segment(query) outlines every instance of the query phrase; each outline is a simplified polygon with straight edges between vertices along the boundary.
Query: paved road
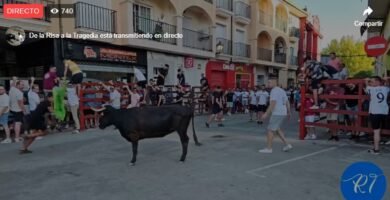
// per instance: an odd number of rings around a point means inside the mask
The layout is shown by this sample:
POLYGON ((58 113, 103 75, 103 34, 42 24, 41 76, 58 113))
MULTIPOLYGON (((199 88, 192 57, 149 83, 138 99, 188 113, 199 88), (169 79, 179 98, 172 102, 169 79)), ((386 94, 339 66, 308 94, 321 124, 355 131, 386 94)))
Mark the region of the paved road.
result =
POLYGON ((84 200, 88 199, 99 200, 217 200, 234 200, 285 199, 294 200, 311 199, 326 200, 343 199, 339 189, 339 179, 345 168, 353 162, 364 160, 375 162, 384 170, 386 176, 390 178, 390 154, 388 150, 382 155, 374 157, 366 153, 367 146, 352 144, 345 140, 338 143, 323 141, 297 141, 297 124, 294 118, 286 126, 287 134, 294 147, 294 151, 287 153, 281 152, 282 144, 276 139, 273 154, 267 155, 260 154, 256 151, 265 145, 265 128, 249 122, 248 117, 243 115, 236 115, 225 119, 225 128, 218 128, 214 125, 209 129, 204 128, 205 117, 196 117, 198 137, 204 145, 197 148, 191 140, 187 161, 183 164, 178 162, 181 150, 177 134, 173 134, 165 138, 145 140, 140 143, 139 155, 137 165, 133 167, 128 166, 131 156, 131 145, 125 142, 115 130, 90 130, 78 135, 66 133, 50 135, 35 143, 32 148, 35 153, 28 155, 17 155, 19 144, 0 145, 0 199, 25 200, 84 200))

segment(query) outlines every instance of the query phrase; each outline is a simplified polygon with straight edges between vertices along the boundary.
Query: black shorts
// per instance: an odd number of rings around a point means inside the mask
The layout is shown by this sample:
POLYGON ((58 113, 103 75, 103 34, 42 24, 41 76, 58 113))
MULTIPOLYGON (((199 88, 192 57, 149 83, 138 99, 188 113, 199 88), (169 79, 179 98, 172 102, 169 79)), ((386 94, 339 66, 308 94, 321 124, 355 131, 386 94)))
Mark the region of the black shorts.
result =
POLYGON ((45 118, 41 116, 31 116, 29 124, 29 129, 32 130, 38 130, 45 131, 47 128, 47 126, 45 122, 45 118))
POLYGON ((147 81, 145 80, 146 81, 141 81, 137 82, 137 85, 143 89, 147 88, 146 87, 147 81))
POLYGON ((95 112, 92 110, 84 110, 84 115, 95 115, 95 112))
POLYGON ((77 73, 73 75, 72 75, 70 83, 73 84, 81 84, 83 79, 83 73, 79 72, 81 73, 77 73))
POLYGON ((21 122, 21 124, 24 120, 24 116, 23 112, 14 112, 12 111, 10 112, 12 116, 13 122, 21 122))
POLYGON ((256 105, 250 104, 249 106, 249 110, 252 111, 257 112, 257 110, 258 110, 256 105))
POLYGON ((258 105, 257 107, 257 111, 260 112, 266 112, 267 108, 267 105, 258 105))
POLYGON ((370 114, 369 118, 371 123, 372 128, 375 130, 382 129, 384 127, 385 127, 387 116, 388 115, 380 114, 370 114))
POLYGON ((157 80, 157 85, 159 86, 163 86, 165 82, 165 79, 161 77, 158 77, 157 80))
POLYGON ((319 84, 321 80, 317 79, 312 79, 311 81, 311 85, 310 85, 313 90, 315 89, 319 89, 319 84))
POLYGON ((212 114, 217 114, 221 112, 222 110, 219 105, 214 104, 212 108, 212 114))

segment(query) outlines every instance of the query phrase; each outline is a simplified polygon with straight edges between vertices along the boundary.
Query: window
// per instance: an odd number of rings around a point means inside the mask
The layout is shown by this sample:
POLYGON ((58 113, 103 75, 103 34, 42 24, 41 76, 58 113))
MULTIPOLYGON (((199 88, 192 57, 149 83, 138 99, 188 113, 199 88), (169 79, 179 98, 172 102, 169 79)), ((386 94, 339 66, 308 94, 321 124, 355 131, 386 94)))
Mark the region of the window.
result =
POLYGON ((136 4, 133 5, 133 10, 134 20, 135 26, 137 30, 134 30, 138 33, 153 33, 153 29, 151 21, 150 22, 151 16, 151 8, 136 4))
POLYGON ((216 37, 219 38, 225 38, 226 40, 226 26, 221 24, 217 24, 216 29, 216 37))
POLYGON ((263 75, 257 75, 257 85, 259 86, 265 84, 265 76, 263 75))
POLYGON ((236 32, 236 41, 240 43, 246 43, 246 41, 245 32, 242 30, 237 29, 236 32))
POLYGON ((187 16, 184 16, 183 19, 183 28, 187 29, 191 29, 192 25, 192 18, 187 16))

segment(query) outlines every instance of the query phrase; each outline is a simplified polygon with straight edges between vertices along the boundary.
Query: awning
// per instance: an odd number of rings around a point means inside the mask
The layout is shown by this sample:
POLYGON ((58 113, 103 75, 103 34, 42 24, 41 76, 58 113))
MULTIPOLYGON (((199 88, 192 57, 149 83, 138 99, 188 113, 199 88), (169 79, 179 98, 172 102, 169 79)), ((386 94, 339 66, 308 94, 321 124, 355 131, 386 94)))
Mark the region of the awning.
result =
MULTIPOLYGON (((134 73, 134 67, 136 67, 137 66, 111 66, 99 65, 95 65, 79 64, 80 69, 83 71, 89 71, 102 72, 106 72, 125 73, 134 73)), ((140 71, 145 74, 146 72, 144 68, 138 67, 137 67, 140 71)))

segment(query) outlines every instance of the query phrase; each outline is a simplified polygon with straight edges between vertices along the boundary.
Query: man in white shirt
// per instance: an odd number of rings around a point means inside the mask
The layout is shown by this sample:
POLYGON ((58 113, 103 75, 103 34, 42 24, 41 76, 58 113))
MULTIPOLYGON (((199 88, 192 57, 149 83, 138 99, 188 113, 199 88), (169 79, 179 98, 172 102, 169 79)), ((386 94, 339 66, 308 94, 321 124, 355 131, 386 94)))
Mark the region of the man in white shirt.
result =
POLYGON ((77 94, 76 89, 77 85, 75 84, 69 84, 66 90, 67 92, 67 101, 70 108, 71 114, 72 114, 72 118, 75 124, 75 130, 72 132, 76 134, 79 133, 80 129, 80 122, 78 114, 79 106, 79 98, 77 94))
POLYGON ((38 94, 39 92, 39 87, 36 83, 35 85, 34 82, 35 80, 33 76, 31 79, 30 91, 29 89, 28 96, 29 108, 30 112, 32 112, 36 109, 40 102, 40 98, 38 94))
POLYGON ((242 102, 244 110, 244 112, 247 108, 248 110, 249 100, 249 92, 245 89, 243 89, 242 94, 242 102))
POLYGON ((270 115, 271 115, 268 127, 267 142, 267 147, 258 151, 261 153, 272 153, 272 144, 274 133, 278 134, 284 144, 283 151, 288 151, 292 149, 292 145, 287 142, 284 134, 281 129, 282 124, 286 117, 290 117, 290 105, 285 91, 281 88, 277 86, 277 77, 270 77, 269 84, 270 88, 272 88, 270 96, 270 104, 267 110, 261 119, 264 120, 270 115))
POLYGON ((250 120, 252 123, 253 119, 253 113, 257 113, 257 99, 256 95, 257 91, 257 88, 253 89, 255 90, 250 90, 249 95, 249 102, 250 120))
POLYGON ((263 124, 263 121, 261 120, 263 115, 266 111, 267 110, 267 106, 269 98, 269 94, 265 89, 265 85, 262 85, 260 89, 256 92, 256 96, 258 101, 257 102, 257 114, 258 124, 263 124))
POLYGON ((24 85, 22 81, 18 81, 16 77, 14 77, 12 82, 10 92, 9 90, 10 106, 10 110, 14 120, 15 142, 21 142, 22 140, 20 137, 20 133, 24 115, 26 112, 24 104, 24 99, 23 95, 22 90, 24 87, 24 85))
MULTIPOLYGON (((121 95, 118 90, 118 87, 112 86, 107 86, 103 84, 102 84, 105 89, 109 91, 109 94, 110 102, 109 102, 112 107, 116 109, 120 109, 121 107, 121 95)), ((108 82, 112 85, 113 85, 113 83, 112 81, 108 82)))
POLYGON ((381 130, 385 125, 387 116, 389 113, 389 107, 387 103, 388 96, 390 91, 389 87, 382 85, 382 79, 379 77, 374 77, 370 79, 366 79, 366 83, 367 87, 366 90, 370 97, 369 112, 370 116, 369 116, 372 127, 374 131, 374 148, 369 150, 369 152, 376 155, 379 154, 379 146, 381 138, 381 130))
POLYGON ((233 111, 234 109, 234 113, 238 111, 238 107, 240 103, 241 105, 242 101, 242 94, 239 88, 236 88, 236 91, 234 93, 234 98, 233 96, 234 101, 234 105, 232 106, 234 106, 233 111))
POLYGON ((137 85, 142 88, 143 92, 143 101, 142 103, 146 104, 146 98, 145 98, 147 94, 147 88, 146 90, 147 81, 146 77, 144 75, 138 68, 134 68, 134 73, 137 80, 137 85))
POLYGON ((2 143, 12 143, 12 141, 10 135, 10 130, 8 125, 9 109, 10 101, 9 97, 6 93, 5 87, 2 85, 0 85, 0 127, 1 125, 4 129, 6 134, 6 139, 1 142, 2 143))

